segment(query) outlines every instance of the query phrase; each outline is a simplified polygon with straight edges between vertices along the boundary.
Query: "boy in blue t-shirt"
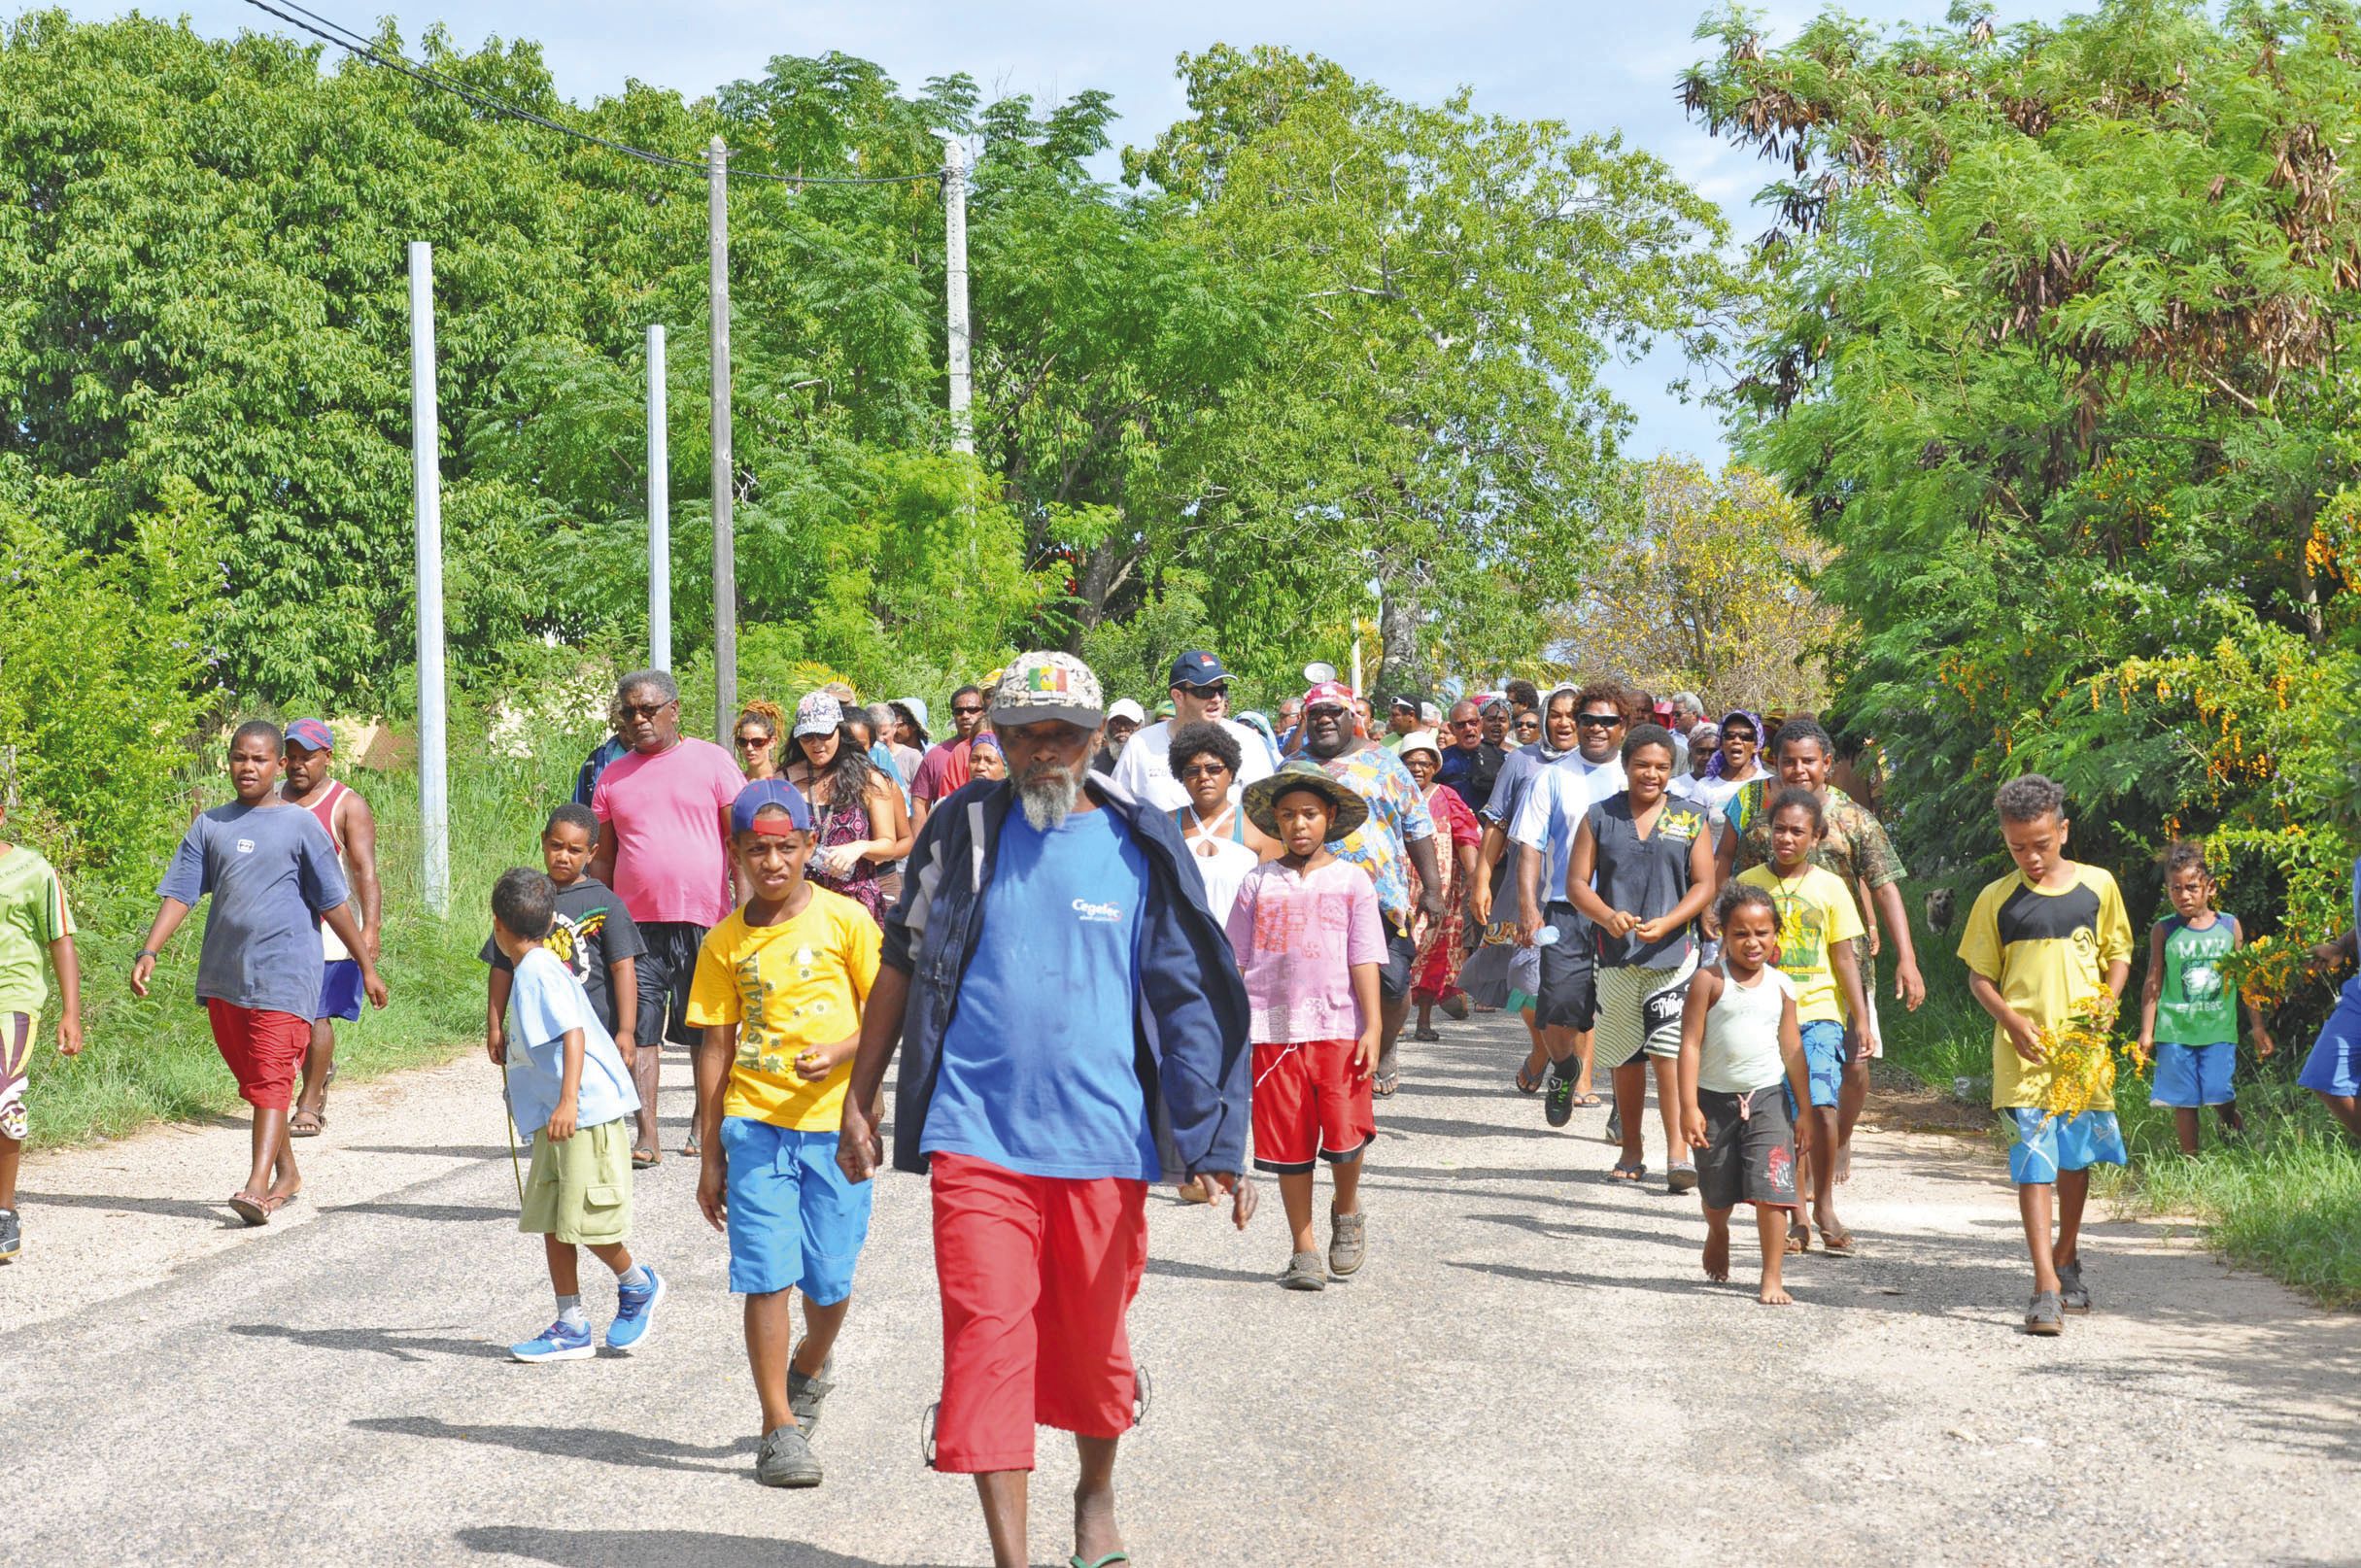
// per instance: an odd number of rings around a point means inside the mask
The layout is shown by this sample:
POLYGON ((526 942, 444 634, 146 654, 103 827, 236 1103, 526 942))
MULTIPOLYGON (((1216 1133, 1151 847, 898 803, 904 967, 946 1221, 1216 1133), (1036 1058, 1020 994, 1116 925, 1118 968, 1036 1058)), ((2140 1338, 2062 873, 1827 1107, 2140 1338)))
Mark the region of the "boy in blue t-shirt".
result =
POLYGON ((666 1286, 658 1273, 634 1262, 626 1244, 632 1212, 629 1118, 640 1103, 613 1040, 598 1018, 581 984, 544 944, 555 919, 556 889, 544 873, 520 867, 503 873, 493 889, 494 940, 515 970, 507 1036, 488 1045, 488 1055, 504 1069, 512 1118, 534 1139, 519 1229, 542 1235, 559 1315, 539 1337, 510 1346, 516 1360, 530 1362, 590 1358, 594 1353, 592 1336, 580 1304, 577 1246, 585 1245, 618 1276, 618 1307, 605 1340, 610 1349, 627 1350, 643 1344, 666 1286))
MULTIPOLYGON (((2171 846, 2165 862, 2166 891, 2175 912, 2151 928, 2149 961, 2142 993, 2138 1054, 2153 1061, 2151 1104, 2173 1108, 2180 1150, 2190 1157, 2199 1152, 2200 1108, 2213 1105, 2226 1131, 2243 1134, 2243 1124, 2235 1104, 2233 1087, 2240 995, 2219 973, 2220 961, 2244 943, 2238 917, 2212 907, 2216 889, 2200 844, 2183 840, 2171 846)), ((2259 1011, 2251 1014, 2250 1035, 2258 1057, 2272 1056, 2275 1046, 2259 1011)))

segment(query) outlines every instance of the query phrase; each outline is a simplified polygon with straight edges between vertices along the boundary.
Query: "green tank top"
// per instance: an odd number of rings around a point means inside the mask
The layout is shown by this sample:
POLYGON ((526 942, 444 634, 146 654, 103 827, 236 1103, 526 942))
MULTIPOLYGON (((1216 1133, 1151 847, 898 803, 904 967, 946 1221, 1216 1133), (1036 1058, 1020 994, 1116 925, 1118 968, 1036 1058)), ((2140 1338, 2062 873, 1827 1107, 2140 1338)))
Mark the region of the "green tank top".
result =
POLYGON ((2191 929, 2179 916, 2169 917, 2164 949, 2164 976, 2157 1008, 2155 1039, 2159 1041, 2187 1045, 2207 1045, 2235 1041, 2238 1017, 2238 993, 2219 973, 2218 964, 2235 946, 2237 929, 2233 916, 2218 910, 2213 924, 2206 930, 2191 929))

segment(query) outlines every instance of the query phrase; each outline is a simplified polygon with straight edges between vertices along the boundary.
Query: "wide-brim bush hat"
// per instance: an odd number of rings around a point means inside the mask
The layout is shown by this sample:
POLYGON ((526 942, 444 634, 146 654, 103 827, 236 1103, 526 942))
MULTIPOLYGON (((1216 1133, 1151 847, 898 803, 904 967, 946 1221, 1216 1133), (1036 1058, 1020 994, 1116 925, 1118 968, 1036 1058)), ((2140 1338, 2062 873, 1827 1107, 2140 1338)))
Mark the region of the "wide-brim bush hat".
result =
POLYGON ((1306 789, 1328 800, 1334 814, 1329 833, 1331 840, 1349 836, 1368 822, 1368 804, 1358 793, 1329 775, 1317 763, 1299 758, 1245 788, 1243 803, 1250 821, 1267 835, 1280 836, 1275 805, 1281 795, 1306 789))

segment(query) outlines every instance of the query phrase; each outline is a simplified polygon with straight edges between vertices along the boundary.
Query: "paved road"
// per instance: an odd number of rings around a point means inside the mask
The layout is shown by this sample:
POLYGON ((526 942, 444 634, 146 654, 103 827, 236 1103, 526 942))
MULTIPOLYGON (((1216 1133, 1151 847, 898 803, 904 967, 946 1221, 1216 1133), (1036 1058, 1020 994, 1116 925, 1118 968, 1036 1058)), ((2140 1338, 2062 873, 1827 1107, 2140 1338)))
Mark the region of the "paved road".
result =
MULTIPOLYGON (((1518 1046, 1496 1021, 1408 1051, 1405 1090, 1385 1108, 1369 1189, 1372 1260, 1359 1279, 1310 1297, 1272 1284, 1286 1249, 1275 1201, 1243 1238, 1206 1211, 1154 1202, 1152 1262, 1131 1326, 1157 1391, 1149 1422, 1126 1447, 1122 1510, 1143 1564, 1623 1562, 1640 1563, 2353 1562, 2361 1545, 2361 1318, 2322 1313, 2147 1224, 2103 1223, 2088 1246, 2101 1312, 2046 1343, 2014 1332, 2026 1289, 2002 1170, 1971 1141, 1893 1133, 1865 1137, 1849 1213, 1865 1254, 1793 1269, 1798 1307, 1772 1311, 1699 1277, 1694 1201, 1607 1185, 1596 1111, 1557 1135, 1506 1083, 1518 1046)), ((920 1468, 916 1430, 940 1371, 923 1184, 886 1178, 819 1449, 831 1472, 818 1492, 769 1492, 749 1480, 754 1423, 721 1243, 695 1214, 686 1161, 640 1178, 638 1250, 676 1282, 652 1345, 640 1355, 529 1369, 497 1348, 549 1315, 537 1246, 514 1232, 514 1194, 491 1070, 474 1060, 340 1095, 300 1206, 264 1232, 225 1228, 214 1204, 242 1171, 242 1124, 174 1131, 33 1162, 25 1176, 26 1260, 0 1272, 0 1453, 11 1481, 5 1554, 13 1562, 484 1563, 818 1568, 988 1562, 969 1484, 920 1468)), ((1071 1447, 1044 1433, 1034 1534, 1037 1561, 1064 1561, 1071 1447)), ((667 1116, 686 1116, 686 1065, 668 1069, 667 1116)))

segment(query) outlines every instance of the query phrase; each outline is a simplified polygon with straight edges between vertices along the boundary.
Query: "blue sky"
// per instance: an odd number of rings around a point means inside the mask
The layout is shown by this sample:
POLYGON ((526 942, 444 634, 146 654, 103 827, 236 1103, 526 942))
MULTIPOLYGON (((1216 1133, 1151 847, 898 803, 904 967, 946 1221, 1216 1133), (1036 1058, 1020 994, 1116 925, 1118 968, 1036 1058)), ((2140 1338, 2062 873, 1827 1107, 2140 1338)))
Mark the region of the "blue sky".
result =
MULTIPOLYGON (((1484 111, 1562 120, 1579 131, 1622 129, 1628 144, 1652 150, 1728 212, 1742 238, 1764 226, 1745 206, 1766 176, 1762 164, 1714 142, 1685 119, 1673 95, 1677 73, 1701 52, 1692 34, 1705 0, 1661 5, 1508 0, 1200 0, 1110 6, 1103 0, 948 4, 941 0, 873 0, 865 5, 713 0, 695 8, 595 0, 304 0, 310 10, 364 34, 390 14, 410 42, 439 19, 463 48, 492 35, 538 40, 562 93, 579 101, 618 89, 632 77, 699 96, 733 79, 760 76, 769 57, 840 51, 876 61, 905 85, 964 69, 991 95, 1023 92, 1048 102, 1091 86, 1110 91, 1122 114, 1117 142, 1146 143, 1186 110, 1173 61, 1215 42, 1279 45, 1319 52, 1403 96, 1431 101, 1464 85, 1484 111)), ((1613 372, 1609 384, 1636 412, 1633 451, 1672 449, 1718 460, 1725 444, 1714 417, 1665 391, 1684 368, 1677 356, 1661 354, 1613 372)), ((184 8, 144 6, 150 14, 183 14, 203 34, 287 28, 240 0, 196 0, 184 8)), ((1948 0, 1852 0, 1854 14, 1920 22, 1940 20, 1948 0)), ((1771 0, 1765 33, 1788 36, 1817 7, 1793 0, 1771 0)), ((1994 6, 2002 22, 2067 10, 2060 0, 2023 0, 1994 6)), ((68 9, 86 17, 120 15, 130 6, 68 0, 68 9)))

